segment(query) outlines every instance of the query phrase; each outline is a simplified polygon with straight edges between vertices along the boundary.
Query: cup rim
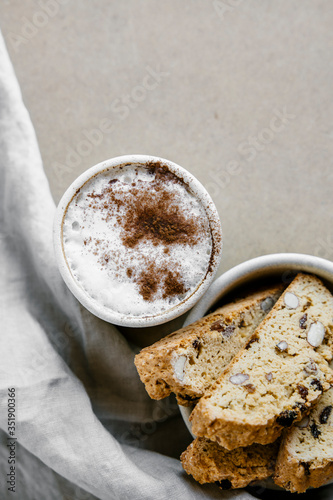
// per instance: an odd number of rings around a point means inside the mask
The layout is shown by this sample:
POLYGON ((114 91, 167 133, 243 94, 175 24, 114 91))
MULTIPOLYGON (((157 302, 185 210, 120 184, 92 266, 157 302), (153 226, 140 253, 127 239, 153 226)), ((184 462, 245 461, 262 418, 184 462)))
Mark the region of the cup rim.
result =
MULTIPOLYGON (((185 320, 184 327, 203 317, 211 307, 229 293, 239 288, 242 284, 246 285, 255 279, 266 277, 272 277, 278 275, 288 283, 288 273, 297 271, 302 272, 307 272, 315 275, 331 284, 331 289, 333 289, 333 262, 325 259, 307 254, 295 253, 276 253, 265 255, 248 260, 231 268, 216 279, 204 296, 195 306, 185 320)), ((192 432, 191 425, 189 418, 192 408, 178 405, 185 424, 192 437, 196 437, 192 432)), ((259 481, 258 484, 270 489, 281 490, 271 480, 259 481)), ((332 481, 326 484, 333 484, 333 479, 332 481)))
POLYGON ((115 325, 138 328, 158 325, 169 321, 185 313, 203 296, 214 278, 221 260, 223 242, 221 225, 218 213, 213 201, 204 186, 189 172, 184 168, 169 160, 159 157, 148 155, 131 154, 116 157, 105 160, 89 168, 75 179, 67 189, 60 200, 56 210, 53 228, 53 236, 55 255, 59 270, 67 286, 80 303, 93 314, 99 318, 115 325), (210 265, 205 276, 192 293, 178 304, 161 313, 150 316, 129 316, 110 309, 103 306, 89 296, 73 277, 68 265, 63 249, 62 234, 62 224, 68 205, 81 187, 93 177, 103 171, 111 168, 133 164, 144 165, 150 162, 159 163, 166 166, 170 171, 178 176, 190 189, 202 205, 206 213, 210 226, 213 244, 212 257, 210 265))

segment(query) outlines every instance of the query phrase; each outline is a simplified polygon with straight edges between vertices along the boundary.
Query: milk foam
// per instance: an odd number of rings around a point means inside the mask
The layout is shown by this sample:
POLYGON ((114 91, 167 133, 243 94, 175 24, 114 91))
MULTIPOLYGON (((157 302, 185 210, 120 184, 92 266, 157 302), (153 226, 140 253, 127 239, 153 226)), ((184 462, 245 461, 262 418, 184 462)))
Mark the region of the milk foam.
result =
POLYGON ((198 227, 198 236, 195 244, 190 245, 186 243, 167 245, 142 238, 132 249, 124 244, 122 222, 132 207, 131 203, 136 189, 142 187, 153 196, 156 190, 155 177, 144 166, 131 166, 111 168, 97 175, 84 184, 68 205, 63 222, 63 249, 71 274, 91 299, 114 311, 125 315, 138 317, 155 315, 175 306, 192 294, 207 273, 212 251, 212 239, 208 219, 204 209, 200 202, 183 182, 162 182, 163 190, 172 195, 178 210, 195 220, 198 227), (179 295, 163 296, 163 287, 158 288, 152 300, 145 300, 140 292, 138 277, 150 265, 157 269, 174 269, 187 291, 179 295), (103 190, 111 184, 113 196, 122 202, 117 210, 111 211, 103 208, 103 190))

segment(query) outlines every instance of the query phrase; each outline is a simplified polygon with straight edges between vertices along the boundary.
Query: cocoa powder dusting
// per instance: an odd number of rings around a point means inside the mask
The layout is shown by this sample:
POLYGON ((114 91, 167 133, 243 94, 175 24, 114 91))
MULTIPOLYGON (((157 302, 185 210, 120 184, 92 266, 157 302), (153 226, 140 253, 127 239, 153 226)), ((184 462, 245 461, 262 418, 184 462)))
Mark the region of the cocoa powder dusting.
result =
POLYGON ((146 165, 147 170, 150 174, 154 176, 154 181, 158 183, 158 182, 162 181, 164 184, 165 182, 178 183, 184 185, 185 185, 184 181, 177 176, 169 170, 167 166, 163 165, 159 162, 148 162, 146 165))
POLYGON ((184 294, 187 290, 183 283, 182 282, 179 273, 176 271, 172 272, 167 270, 167 274, 164 283, 164 290, 163 297, 164 299, 171 296, 180 295, 184 294))
POLYGON ((162 287, 163 292, 162 299, 186 293, 187 289, 182 281, 179 273, 175 270, 171 271, 164 267, 157 267, 154 263, 150 263, 146 270, 140 272, 137 281, 139 287, 140 293, 145 300, 152 301, 159 287, 162 287))
POLYGON ((187 244, 192 245, 196 243, 197 237, 198 225, 194 217, 185 217, 184 213, 178 211, 178 207, 173 205, 174 201, 173 197, 169 192, 157 192, 149 196, 148 192, 140 193, 133 202, 133 206, 127 212, 123 225, 123 233, 122 238, 125 246, 132 248, 136 246, 141 240, 150 240, 155 245, 162 244, 166 245, 179 244, 187 244))
MULTIPOLYGON (((155 246, 163 245, 162 252, 167 255, 173 245, 195 245, 202 235, 202 226, 199 218, 183 208, 180 209, 173 193, 165 187, 169 184, 181 184, 187 189, 186 184, 166 167, 158 163, 147 164, 147 172, 154 177, 151 182, 139 180, 130 184, 125 196, 123 192, 119 194, 118 185, 127 185, 118 179, 113 179, 97 194, 94 190, 88 194, 90 208, 101 211, 102 219, 107 222, 115 216, 121 229, 121 238, 126 248, 134 248, 140 243, 149 242, 155 246)), ((165 265, 161 264, 157 267, 154 261, 154 257, 148 254, 145 258, 145 269, 135 270, 127 268, 125 272, 127 277, 137 284, 140 293, 144 300, 152 301, 159 290, 163 299, 184 294, 188 291, 176 266, 165 265)), ((108 265, 109 261, 114 261, 115 256, 108 254, 103 242, 97 240, 93 241, 84 240, 84 245, 94 244, 93 254, 100 247, 100 256, 99 263, 103 266, 108 265)))
POLYGON ((151 301, 153 297, 157 291, 159 283, 158 277, 155 273, 153 264, 151 264, 147 270, 141 272, 139 277, 138 282, 140 293, 144 300, 151 301))

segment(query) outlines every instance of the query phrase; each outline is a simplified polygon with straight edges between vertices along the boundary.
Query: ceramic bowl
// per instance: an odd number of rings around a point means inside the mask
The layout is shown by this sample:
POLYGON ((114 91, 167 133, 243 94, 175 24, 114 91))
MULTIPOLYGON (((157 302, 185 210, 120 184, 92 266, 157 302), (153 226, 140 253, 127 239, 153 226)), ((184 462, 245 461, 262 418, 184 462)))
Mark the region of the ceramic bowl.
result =
MULTIPOLYGON (((239 295, 244 295, 247 289, 254 289, 258 286, 265 284, 282 282, 288 285, 296 273, 302 271, 314 274, 318 276, 330 290, 333 294, 333 262, 317 257, 305 254, 291 253, 280 253, 261 256, 247 261, 234 267, 220 276, 211 286, 203 297, 193 309, 186 319, 184 326, 188 325, 201 318, 211 310, 228 302, 239 295)), ((191 429, 191 424, 189 420, 192 408, 180 406, 180 410, 185 423, 190 433, 195 437, 191 429)), ((273 489, 279 489, 271 479, 257 483, 262 486, 273 489)))

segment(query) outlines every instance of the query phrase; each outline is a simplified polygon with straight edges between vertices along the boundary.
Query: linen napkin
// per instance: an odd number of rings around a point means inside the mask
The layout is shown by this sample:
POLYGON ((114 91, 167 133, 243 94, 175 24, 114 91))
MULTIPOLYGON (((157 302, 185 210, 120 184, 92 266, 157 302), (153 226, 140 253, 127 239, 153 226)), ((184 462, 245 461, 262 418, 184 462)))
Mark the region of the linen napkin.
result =
MULTIPOLYGON (((65 489, 71 490, 71 498, 93 498, 91 494, 100 499, 189 499, 222 498, 216 486, 201 487, 185 475, 178 459, 161 453, 176 454, 181 440, 185 443, 189 438, 174 401, 154 402, 149 399, 135 369, 133 360, 136 349, 117 328, 94 317, 79 304, 64 284, 55 263, 52 238, 52 227, 55 207, 44 171, 33 127, 22 100, 17 82, 2 39, 0 43, 0 197, 2 205, 0 219, 1 293, 0 376, 1 476, 0 481, 1 498, 13 498, 13 487, 20 500, 30 499, 67 498, 58 487, 63 476, 68 482, 65 489), (39 478, 30 476, 39 467, 27 466, 33 460, 43 462, 43 479, 49 478, 43 490, 30 487, 39 478), (9 455, 15 460, 15 470, 10 469, 9 455), (56 472, 56 476, 46 474, 48 468, 56 472)), ((252 498, 248 493, 242 493, 239 498, 252 498)), ((234 493, 225 493, 224 498, 234 497, 234 493)))

